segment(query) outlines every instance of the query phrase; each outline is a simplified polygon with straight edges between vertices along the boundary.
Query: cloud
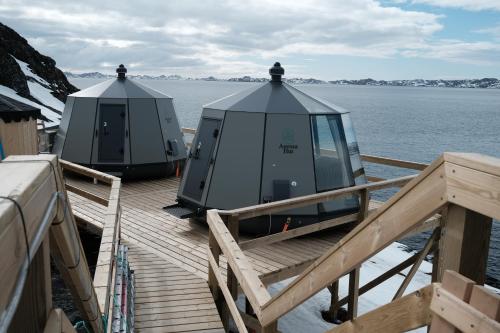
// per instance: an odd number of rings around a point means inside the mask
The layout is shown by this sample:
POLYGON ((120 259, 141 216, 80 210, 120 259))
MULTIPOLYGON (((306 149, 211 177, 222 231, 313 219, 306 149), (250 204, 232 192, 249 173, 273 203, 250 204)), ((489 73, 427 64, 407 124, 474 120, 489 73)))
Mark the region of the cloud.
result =
MULTIPOLYGON (((132 64, 136 73, 176 73, 185 75, 202 76, 209 74, 224 76, 245 75, 263 76, 262 68, 267 68, 274 59, 308 58, 337 55, 376 58, 408 57, 439 58, 444 60, 483 63, 491 60, 483 55, 490 50, 496 51, 496 45, 487 44, 473 45, 435 40, 434 35, 445 27, 440 23, 441 16, 423 11, 409 10, 371 0, 343 0, 277 1, 251 0, 200 1, 186 0, 181 2, 163 1, 146 2, 89 0, 84 2, 53 1, 0 0, 0 20, 22 34, 40 51, 55 58, 63 69, 75 71, 112 71, 116 63, 132 64), (460 47, 464 47, 469 51, 459 52, 460 47)), ((439 0, 414 0, 430 2, 439 0)))
POLYGON ((426 4, 434 6, 452 8, 459 8, 472 11, 493 10, 500 11, 500 0, 413 0, 412 3, 419 3, 426 4))

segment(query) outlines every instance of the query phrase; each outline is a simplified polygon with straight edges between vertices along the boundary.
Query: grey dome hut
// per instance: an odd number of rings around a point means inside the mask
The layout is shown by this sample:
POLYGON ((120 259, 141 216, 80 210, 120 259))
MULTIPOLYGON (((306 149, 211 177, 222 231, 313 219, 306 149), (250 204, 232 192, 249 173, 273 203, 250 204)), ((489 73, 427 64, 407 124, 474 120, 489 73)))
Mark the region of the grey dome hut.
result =
POLYGON ((175 112, 172 98, 126 77, 126 68, 121 64, 117 70, 117 78, 106 81, 68 96, 53 151, 59 155, 62 159, 126 177, 162 176, 171 174, 175 169, 175 162, 186 158, 186 151, 183 137, 175 112))
MULTIPOLYGON (((285 71, 277 62, 270 70, 272 79, 266 83, 221 99, 204 106, 196 134, 194 138, 178 193, 178 204, 201 214, 207 208, 232 209, 348 187, 365 181, 357 143, 349 114, 346 110, 314 98, 280 80, 285 71)), ((291 217, 290 229, 359 210, 359 199, 355 196, 336 199, 330 202, 288 211, 281 216, 265 217, 264 222, 251 220, 240 222, 240 231, 259 234, 281 231, 287 219, 291 217)))

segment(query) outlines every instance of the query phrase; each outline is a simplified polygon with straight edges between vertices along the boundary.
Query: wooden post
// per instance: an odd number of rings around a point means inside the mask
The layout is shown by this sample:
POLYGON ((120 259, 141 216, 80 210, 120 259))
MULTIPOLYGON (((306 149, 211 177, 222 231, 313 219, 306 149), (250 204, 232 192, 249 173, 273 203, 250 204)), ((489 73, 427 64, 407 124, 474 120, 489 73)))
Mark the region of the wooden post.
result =
POLYGON ((359 222, 363 221, 368 215, 369 207, 369 193, 366 188, 359 191, 360 197, 360 205, 359 218, 359 222))
POLYGON ((52 295, 51 280, 50 257, 49 237, 47 235, 33 258, 31 263, 26 281, 19 304, 9 327, 8 332, 41 332, 45 326, 46 321, 52 308, 52 295))
POLYGON ((450 203, 446 216, 443 217, 443 221, 439 251, 438 276, 438 280, 442 280, 443 275, 445 270, 453 270, 473 280, 479 284, 484 284, 486 279, 486 269, 491 231, 492 223, 492 219, 483 215, 456 205, 450 203))
MULTIPOLYGON (((215 303, 220 312, 220 307, 222 298, 221 291, 219 287, 213 270, 210 265, 208 268, 208 281, 209 287, 212 293, 215 303)), ((209 239, 208 243, 209 245, 209 249, 213 255, 217 264, 219 264, 219 257, 221 253, 221 250, 211 230, 209 230, 209 239)))
POLYGON ((358 267, 349 273, 349 283, 348 306, 348 320, 353 320, 357 315, 358 304, 359 290, 359 281, 360 267, 358 267))
POLYGON ((327 312, 327 319, 333 322, 337 319, 337 315, 339 306, 339 284, 338 280, 332 283, 328 288, 330 292, 331 296, 331 300, 329 309, 327 312))
MULTIPOLYGON (((228 263, 227 272, 227 284, 233 298, 235 301, 238 297, 238 282, 228 263)), ((239 243, 239 219, 237 215, 232 215, 227 218, 228 229, 234 239, 235 239, 236 243, 239 243)))
POLYGON ((275 321, 265 327, 262 328, 261 332, 264 333, 277 333, 278 331, 278 321, 275 321))

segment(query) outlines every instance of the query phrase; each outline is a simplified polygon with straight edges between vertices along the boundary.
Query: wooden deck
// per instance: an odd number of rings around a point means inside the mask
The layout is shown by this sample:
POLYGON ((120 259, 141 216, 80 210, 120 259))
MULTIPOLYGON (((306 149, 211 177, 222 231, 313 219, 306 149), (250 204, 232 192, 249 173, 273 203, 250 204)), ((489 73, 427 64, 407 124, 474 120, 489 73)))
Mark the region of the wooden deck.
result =
MULTIPOLYGON (((136 298, 136 326, 138 331, 185 332, 217 332, 222 330, 222 325, 207 284, 208 272, 207 252, 208 248, 208 226, 204 223, 176 218, 161 208, 175 202, 179 181, 177 177, 163 179, 123 183, 120 196, 121 208, 121 233, 123 242, 129 246, 131 267, 137 273, 136 298)), ((292 239, 245 251, 250 261, 264 283, 272 283, 298 274, 314 260, 320 256, 346 234, 348 230, 336 229, 315 234, 292 239)), ((70 193, 73 211, 76 217, 85 221, 90 227, 102 228, 105 207, 73 193, 70 193)), ((106 198, 110 188, 100 184, 94 184, 84 179, 68 178, 67 183, 106 198)), ((221 267, 226 268, 225 259, 221 256, 221 267)))

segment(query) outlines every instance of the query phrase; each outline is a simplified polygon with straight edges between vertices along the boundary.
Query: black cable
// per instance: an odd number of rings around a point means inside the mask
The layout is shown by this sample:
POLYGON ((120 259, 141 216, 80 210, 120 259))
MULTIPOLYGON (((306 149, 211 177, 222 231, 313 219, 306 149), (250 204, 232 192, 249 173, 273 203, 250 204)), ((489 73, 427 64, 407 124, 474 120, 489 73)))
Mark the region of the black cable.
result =
MULTIPOLYGON (((16 207, 20 214, 23 228, 24 232, 25 243, 26 247, 28 263, 30 263, 30 248, 28 238, 26 223, 24 215, 22 208, 18 202, 14 199, 9 197, 1 196, 0 195, 0 199, 4 199, 12 202, 16 207)), ((29 270, 29 265, 28 268, 29 270)))

